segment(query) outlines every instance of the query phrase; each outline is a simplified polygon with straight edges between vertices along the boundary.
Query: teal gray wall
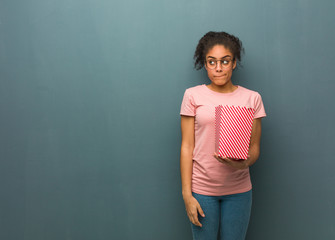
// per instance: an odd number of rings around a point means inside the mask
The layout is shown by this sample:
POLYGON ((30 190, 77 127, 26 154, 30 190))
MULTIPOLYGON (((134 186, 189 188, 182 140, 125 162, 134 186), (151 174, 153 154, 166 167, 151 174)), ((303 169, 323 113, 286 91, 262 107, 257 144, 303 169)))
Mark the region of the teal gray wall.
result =
POLYGON ((98 0, 20 0, 0 0, 0 192, 0 238, 8 240, 106 240, 191 239, 191 231, 182 200, 179 170, 180 124, 179 110, 184 90, 189 87, 206 82, 206 72, 193 70, 193 53, 198 40, 209 30, 229 32, 240 37, 246 49, 243 68, 235 72, 233 78, 236 83, 261 93, 268 115, 263 121, 262 152, 259 160, 251 169, 254 192, 252 215, 247 240, 316 239, 335 239, 335 169, 334 146, 335 99, 334 66, 335 58, 334 1, 290 0, 279 1, 165 0, 130 0, 120 1, 98 0))

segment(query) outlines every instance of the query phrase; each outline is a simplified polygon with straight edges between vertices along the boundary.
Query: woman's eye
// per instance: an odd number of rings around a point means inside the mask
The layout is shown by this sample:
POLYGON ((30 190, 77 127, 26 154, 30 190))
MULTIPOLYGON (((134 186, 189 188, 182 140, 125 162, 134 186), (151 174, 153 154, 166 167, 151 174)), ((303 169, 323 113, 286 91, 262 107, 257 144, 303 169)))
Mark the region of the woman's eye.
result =
POLYGON ((211 65, 215 65, 215 61, 210 60, 210 61, 207 62, 211 65))
POLYGON ((223 60, 223 64, 226 65, 230 64, 229 63, 229 61, 227 60, 223 60))

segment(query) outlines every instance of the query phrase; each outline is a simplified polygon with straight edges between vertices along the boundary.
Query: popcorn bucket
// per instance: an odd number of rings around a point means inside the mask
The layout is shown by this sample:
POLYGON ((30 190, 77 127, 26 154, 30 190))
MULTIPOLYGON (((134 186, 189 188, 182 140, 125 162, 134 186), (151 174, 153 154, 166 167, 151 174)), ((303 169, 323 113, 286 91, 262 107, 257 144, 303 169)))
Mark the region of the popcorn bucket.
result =
POLYGON ((254 114, 255 110, 251 108, 236 106, 230 106, 228 105, 224 106, 220 105, 215 108, 215 149, 218 156, 231 158, 238 159, 247 159, 249 149, 252 127, 254 114))

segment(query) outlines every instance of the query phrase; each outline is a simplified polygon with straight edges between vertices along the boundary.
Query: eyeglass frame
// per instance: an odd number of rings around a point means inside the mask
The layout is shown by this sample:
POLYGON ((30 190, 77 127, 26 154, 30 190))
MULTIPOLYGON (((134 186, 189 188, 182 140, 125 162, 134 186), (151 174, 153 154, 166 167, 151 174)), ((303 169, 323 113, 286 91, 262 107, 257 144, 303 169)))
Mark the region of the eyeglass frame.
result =
POLYGON ((230 62, 228 65, 224 65, 223 62, 228 60, 224 59, 226 58, 229 58, 228 62, 229 61, 233 63, 235 60, 234 56, 233 59, 231 56, 227 56, 225 57, 224 58, 220 60, 216 59, 211 57, 210 59, 206 59, 205 62, 206 67, 207 67, 212 70, 216 69, 217 68, 217 64, 219 60, 221 62, 221 67, 224 68, 228 68, 230 66, 230 62), (215 62, 215 66, 212 68, 208 66, 207 62, 210 61, 210 60, 215 62))

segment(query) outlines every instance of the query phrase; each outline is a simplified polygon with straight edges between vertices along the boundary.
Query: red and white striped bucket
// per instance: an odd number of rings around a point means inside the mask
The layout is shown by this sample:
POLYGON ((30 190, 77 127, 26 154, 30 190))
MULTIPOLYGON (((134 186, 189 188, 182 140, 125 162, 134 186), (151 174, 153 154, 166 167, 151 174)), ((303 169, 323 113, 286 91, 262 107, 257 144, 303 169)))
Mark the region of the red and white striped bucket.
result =
POLYGON ((249 149, 252 127, 253 119, 255 110, 251 108, 236 106, 224 106, 220 105, 215 108, 215 144, 216 152, 218 156, 231 158, 238 159, 247 159, 249 149))

